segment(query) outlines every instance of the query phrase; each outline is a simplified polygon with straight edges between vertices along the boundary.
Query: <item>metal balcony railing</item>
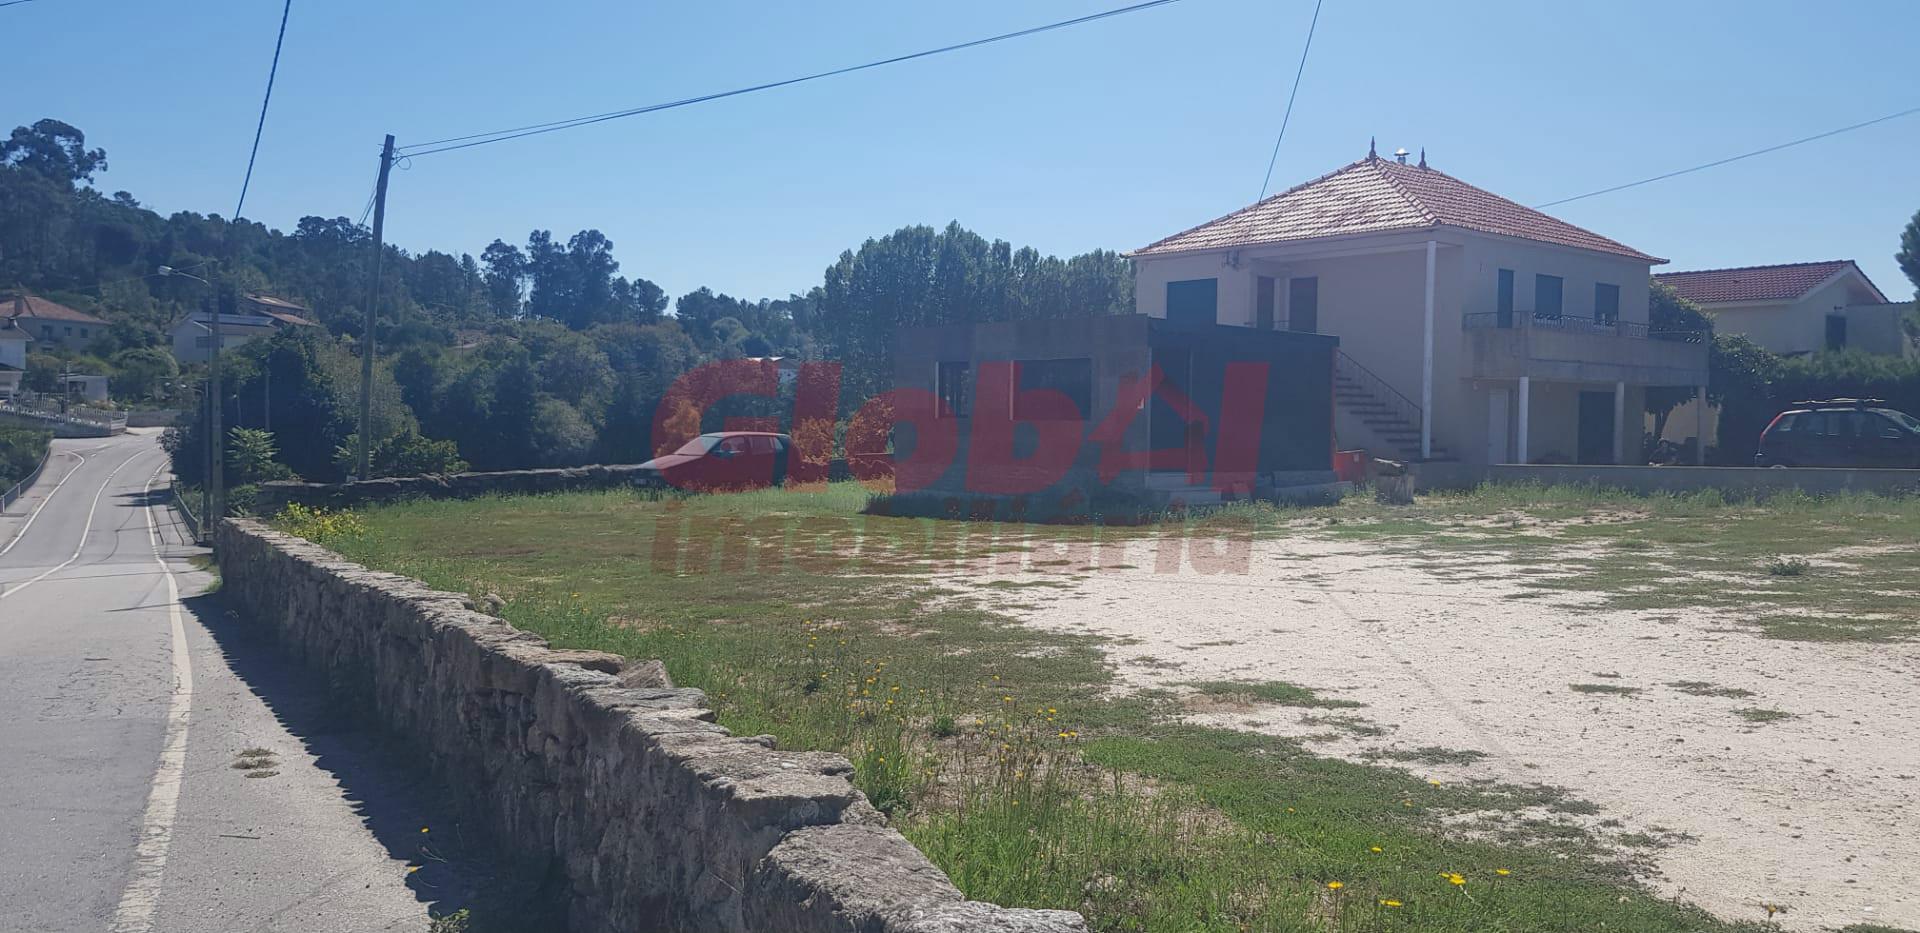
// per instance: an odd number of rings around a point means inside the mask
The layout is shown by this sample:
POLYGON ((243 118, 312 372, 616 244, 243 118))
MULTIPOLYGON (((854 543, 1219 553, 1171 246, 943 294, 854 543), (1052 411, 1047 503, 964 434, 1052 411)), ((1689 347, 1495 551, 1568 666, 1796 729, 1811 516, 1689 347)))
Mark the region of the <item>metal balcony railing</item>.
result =
POLYGON ((1463 321, 1464 329, 1541 330, 1616 336, 1632 339, 1650 339, 1681 343, 1700 344, 1709 341, 1710 331, 1653 329, 1646 323, 1618 320, 1588 318, 1566 315, 1549 315, 1517 311, 1513 312, 1480 312, 1465 314, 1463 321))

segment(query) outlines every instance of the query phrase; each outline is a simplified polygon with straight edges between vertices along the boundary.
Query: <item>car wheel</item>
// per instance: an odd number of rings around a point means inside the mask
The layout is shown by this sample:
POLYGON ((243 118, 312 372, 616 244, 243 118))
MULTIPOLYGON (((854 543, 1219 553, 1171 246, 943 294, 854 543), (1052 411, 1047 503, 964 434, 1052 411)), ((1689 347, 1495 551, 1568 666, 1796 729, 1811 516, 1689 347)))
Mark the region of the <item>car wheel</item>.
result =
POLYGON ((1769 469, 1782 470, 1788 468, 1788 464, 1776 462, 1770 465, 1769 469))

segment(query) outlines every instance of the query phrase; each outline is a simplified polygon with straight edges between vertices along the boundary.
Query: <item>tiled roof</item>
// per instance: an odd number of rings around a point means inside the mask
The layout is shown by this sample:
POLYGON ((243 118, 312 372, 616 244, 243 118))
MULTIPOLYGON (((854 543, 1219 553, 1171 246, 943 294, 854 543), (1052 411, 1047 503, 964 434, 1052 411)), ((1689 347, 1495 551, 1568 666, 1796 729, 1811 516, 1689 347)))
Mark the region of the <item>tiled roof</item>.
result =
POLYGON ((303 306, 271 296, 255 293, 246 295, 247 302, 253 306, 252 310, 281 322, 299 326, 315 326, 312 321, 301 315, 309 313, 303 306))
POLYGON ((1141 256, 1278 243, 1357 234, 1421 230, 1443 225, 1624 256, 1652 264, 1665 261, 1471 185, 1435 169, 1370 156, 1211 222, 1158 241, 1131 254, 1141 256))
MULTIPOLYGON (((1656 280, 1670 286, 1684 298, 1698 303, 1735 302, 1789 301, 1801 298, 1813 289, 1847 268, 1859 269, 1852 260, 1824 261, 1665 273, 1655 276, 1656 280)), ((1868 285, 1879 295, 1878 289, 1868 280, 1868 285)))
POLYGON ((9 299, 0 299, 0 314, 17 318, 23 317, 44 320, 54 320, 93 325, 105 326, 107 322, 95 316, 32 295, 19 295, 9 299))

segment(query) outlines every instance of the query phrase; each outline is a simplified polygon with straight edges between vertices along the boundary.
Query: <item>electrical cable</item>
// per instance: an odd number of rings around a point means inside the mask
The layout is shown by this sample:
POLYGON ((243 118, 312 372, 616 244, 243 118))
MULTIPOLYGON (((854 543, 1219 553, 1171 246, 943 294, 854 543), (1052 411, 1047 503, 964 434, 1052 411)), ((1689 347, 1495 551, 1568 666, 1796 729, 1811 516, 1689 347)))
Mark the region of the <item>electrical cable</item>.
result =
POLYGON ((617 111, 468 135, 445 138, 399 147, 397 153, 407 156, 420 156, 468 148, 633 116, 666 110, 803 83, 1029 36, 1166 5, 1180 0, 1150 0, 1144 2, 1036 27, 885 59, 752 86, 617 111))
POLYGON ((1323 0, 1316 0, 1314 11, 1285 111, 1282 124, 1276 139, 1259 196, 1256 201, 1264 200, 1270 184, 1280 147, 1285 135, 1315 32, 1323 0))
POLYGON ((1914 114, 1920 112, 1920 107, 1916 107, 1836 129, 1662 174, 1574 196, 1534 205, 1534 209, 1542 209, 1615 192, 1723 165, 1853 131, 1914 114))

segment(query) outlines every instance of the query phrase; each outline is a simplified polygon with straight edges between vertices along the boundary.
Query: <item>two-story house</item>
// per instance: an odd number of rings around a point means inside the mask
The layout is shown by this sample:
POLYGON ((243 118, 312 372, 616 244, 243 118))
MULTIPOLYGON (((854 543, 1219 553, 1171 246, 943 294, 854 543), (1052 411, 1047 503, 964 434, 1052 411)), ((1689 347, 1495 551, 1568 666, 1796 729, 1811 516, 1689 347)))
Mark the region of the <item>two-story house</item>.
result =
MULTIPOLYGON (((310 327, 316 325, 304 316, 309 313, 304 307, 282 299, 260 294, 247 294, 241 297, 236 312, 219 315, 221 349, 230 350, 260 337, 269 336, 285 327, 310 327)), ((203 363, 209 361, 214 341, 211 316, 203 311, 193 313, 173 327, 171 334, 173 356, 182 364, 203 363)))
POLYGON ((1743 335, 1773 353, 1790 356, 1830 350, 1855 349, 1871 353, 1908 357, 1916 354, 1915 344, 1906 331, 1905 320, 1914 308, 1913 302, 1891 302, 1852 259, 1665 273, 1654 277, 1711 315, 1716 333, 1743 335))
POLYGON ((0 400, 11 400, 17 396, 24 376, 27 355, 33 338, 10 318, 0 318, 0 400))
POLYGON ((1339 445, 1393 458, 1481 463, 1542 462, 1626 463, 1639 457, 1644 391, 1651 386, 1704 387, 1709 351, 1702 333, 1651 333, 1648 322, 1650 267, 1666 261, 1466 183, 1426 164, 1381 158, 1371 150, 1365 158, 1247 207, 1134 251, 1137 310, 1152 317, 1337 335, 1335 427, 1339 445))
POLYGON ((33 295, 21 294, 0 301, 0 317, 7 318, 45 347, 81 350, 106 331, 109 322, 95 316, 33 295))

